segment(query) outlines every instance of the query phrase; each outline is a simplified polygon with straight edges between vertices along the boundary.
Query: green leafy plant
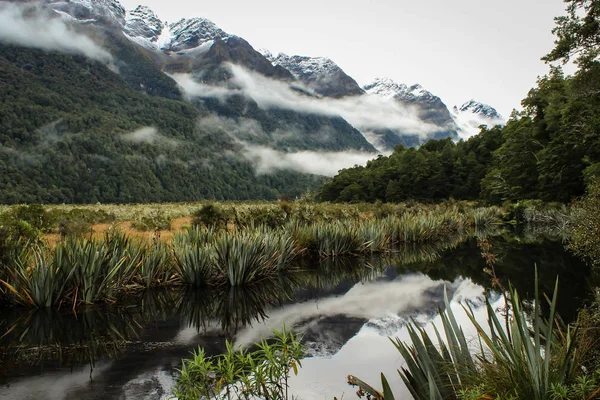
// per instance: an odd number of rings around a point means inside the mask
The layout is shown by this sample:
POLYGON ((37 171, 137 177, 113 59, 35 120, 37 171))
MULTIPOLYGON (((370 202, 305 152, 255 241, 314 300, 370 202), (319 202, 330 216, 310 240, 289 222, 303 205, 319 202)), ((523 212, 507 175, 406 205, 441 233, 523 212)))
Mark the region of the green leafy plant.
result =
MULTIPOLYGON (((557 279, 552 300, 548 299, 550 307, 548 319, 543 317, 540 307, 540 298, 536 282, 534 309, 530 321, 515 289, 510 289, 509 304, 512 314, 512 319, 508 327, 498 317, 490 302, 486 300, 489 331, 483 328, 470 308, 463 306, 472 325, 476 328, 480 351, 474 356, 462 329, 457 323, 447 297, 445 295, 445 310, 440 313, 445 340, 434 326, 436 344, 425 330, 414 322, 408 327, 412 344, 404 343, 397 339, 391 340, 406 362, 406 367, 402 367, 399 374, 414 398, 419 400, 469 398, 475 392, 480 393, 480 398, 503 399, 511 398, 543 400, 550 399, 553 392, 558 393, 559 386, 574 380, 578 371, 575 347, 575 333, 569 328, 564 329, 557 321, 556 308, 558 285, 557 279)), ((383 394, 360 380, 350 377, 349 382, 360 387, 364 392, 380 398, 393 399, 393 395, 383 394)), ((591 393, 589 381, 579 381, 580 385, 585 384, 586 391, 591 393)), ((385 391, 385 376, 382 382, 385 391)))
POLYGON ((277 400, 290 398, 288 381, 292 371, 297 374, 301 365, 301 359, 303 355, 303 349, 300 336, 284 328, 281 332, 273 331, 274 337, 272 341, 263 340, 253 344, 254 350, 235 349, 231 343, 227 341, 227 353, 217 356, 208 356, 202 348, 193 352, 191 360, 183 360, 180 377, 175 390, 175 395, 182 400, 203 398, 224 399, 250 399, 259 398, 277 400))

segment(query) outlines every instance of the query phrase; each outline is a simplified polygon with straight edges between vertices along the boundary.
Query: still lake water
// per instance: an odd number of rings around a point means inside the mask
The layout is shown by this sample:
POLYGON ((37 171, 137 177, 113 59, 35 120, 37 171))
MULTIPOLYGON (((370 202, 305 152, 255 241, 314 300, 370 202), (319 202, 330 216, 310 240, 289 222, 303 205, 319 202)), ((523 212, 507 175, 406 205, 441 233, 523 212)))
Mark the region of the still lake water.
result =
MULTIPOLYGON (((406 393, 396 372, 402 361, 387 337, 407 338, 406 325, 412 318, 421 324, 438 323, 437 310, 443 304, 444 287, 460 320, 466 322, 460 304, 468 303, 481 318, 485 318, 484 302, 486 296, 494 303, 503 304, 500 295, 490 288, 490 277, 484 270, 486 266, 475 239, 456 241, 450 248, 422 246, 405 248, 390 256, 356 260, 327 260, 306 268, 305 272, 248 290, 183 292, 165 291, 148 292, 117 307, 97 307, 75 314, 70 310, 60 310, 31 312, 27 310, 0 310, 0 400, 45 399, 167 399, 171 397, 181 359, 188 357, 191 351, 202 345, 209 355, 224 352, 226 339, 242 346, 269 336, 271 328, 279 329, 284 325, 303 333, 308 352, 299 375, 291 380, 292 392, 303 399, 355 398, 355 389, 347 385, 346 378, 349 373, 378 386, 380 372, 384 372, 399 393, 406 393)), ((498 259, 495 268, 504 285, 509 279, 524 299, 532 299, 535 264, 540 272, 540 290, 550 294, 559 275, 559 314, 567 321, 573 319, 577 310, 590 298, 592 285, 589 267, 564 250, 559 242, 538 238, 534 240, 506 235, 491 238, 492 250, 498 259)))

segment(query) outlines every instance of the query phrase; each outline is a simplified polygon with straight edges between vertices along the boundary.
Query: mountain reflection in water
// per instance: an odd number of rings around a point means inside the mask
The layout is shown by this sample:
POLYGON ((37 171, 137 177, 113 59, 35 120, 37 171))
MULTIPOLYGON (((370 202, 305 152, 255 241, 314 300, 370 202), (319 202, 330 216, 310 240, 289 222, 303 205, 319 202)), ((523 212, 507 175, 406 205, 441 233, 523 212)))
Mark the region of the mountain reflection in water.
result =
MULTIPOLYGON (((406 324, 412 319, 422 324, 437 322, 445 287, 458 316, 464 316, 459 303, 469 302, 478 313, 482 313, 485 296, 502 303, 499 295, 490 290, 490 277, 484 272, 485 264, 475 240, 457 239, 438 246, 414 246, 398 249, 397 253, 365 259, 328 259, 315 264, 307 260, 300 272, 245 289, 181 291, 153 290, 120 302, 121 306, 91 308, 76 314, 64 309, 39 311, 4 310, 0 323, 0 399, 167 399, 171 393, 182 360, 200 345, 210 354, 224 352, 226 339, 238 345, 246 345, 270 335, 272 329, 279 329, 284 325, 303 333, 308 352, 299 375, 291 381, 293 392, 306 399, 342 397, 354 398, 354 389, 346 385, 346 375, 352 374, 374 383, 378 382, 380 372, 386 373, 399 392, 403 389, 395 371, 401 364, 401 359, 387 338, 394 335, 406 340, 406 324)), ((525 299, 531 298, 535 264, 540 272, 540 290, 548 293, 552 290, 556 276, 560 275, 559 310, 564 319, 570 320, 589 295, 589 268, 566 252, 560 243, 507 236, 491 238, 492 250, 499 257, 495 269, 504 285, 510 280, 525 299)))

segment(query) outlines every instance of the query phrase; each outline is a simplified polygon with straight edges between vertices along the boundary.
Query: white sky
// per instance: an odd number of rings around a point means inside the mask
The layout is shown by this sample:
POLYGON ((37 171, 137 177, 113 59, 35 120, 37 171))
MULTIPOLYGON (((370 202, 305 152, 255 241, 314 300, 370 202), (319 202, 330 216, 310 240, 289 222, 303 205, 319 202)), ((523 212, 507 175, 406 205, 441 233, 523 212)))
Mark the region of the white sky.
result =
POLYGON ((419 83, 438 96, 450 107, 473 98, 493 106, 506 118, 535 84, 537 76, 545 74, 549 68, 539 59, 553 47, 554 17, 564 13, 563 0, 307 0, 292 2, 277 0, 230 0, 226 1, 154 0, 120 0, 128 10, 142 3, 152 8, 162 20, 172 22, 184 17, 200 16, 210 19, 225 31, 243 37, 256 49, 266 48, 275 54, 281 53, 329 57, 362 85, 379 76, 387 76, 399 82, 408 84, 419 83))

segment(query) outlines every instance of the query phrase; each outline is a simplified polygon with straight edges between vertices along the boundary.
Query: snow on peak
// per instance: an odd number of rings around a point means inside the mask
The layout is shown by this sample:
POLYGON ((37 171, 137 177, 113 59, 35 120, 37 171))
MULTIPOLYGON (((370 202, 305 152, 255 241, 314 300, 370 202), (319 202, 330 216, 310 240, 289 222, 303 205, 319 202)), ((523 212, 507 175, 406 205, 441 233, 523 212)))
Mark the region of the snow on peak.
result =
POLYGON ((466 140, 470 137, 476 135, 480 131, 479 126, 484 125, 491 127, 497 125, 502 125, 505 123, 505 119, 492 107, 472 99, 459 107, 455 105, 451 111, 452 118, 454 119, 459 128, 459 133, 460 137, 466 140))
POLYGON ((128 12, 126 17, 125 34, 129 37, 141 44, 157 48, 159 39, 165 27, 165 25, 149 7, 140 5, 134 10, 128 12))
POLYGON ((123 6, 116 0, 46 0, 47 5, 64 16, 68 16, 76 21, 88 23, 103 21, 113 23, 121 26, 125 26, 125 20, 126 12, 123 6))
POLYGON ((199 18, 183 19, 169 25, 171 37, 164 50, 179 51, 197 48, 206 43, 217 39, 226 40, 232 36, 225 32, 210 20, 198 17, 199 18))
POLYGON ((369 94, 377 95, 383 97, 392 98, 399 94, 407 92, 408 87, 404 84, 399 84, 390 79, 391 78, 384 77, 380 78, 377 78, 371 83, 364 86, 364 90, 369 94))
POLYGON ((294 55, 290 56, 284 53, 280 53, 276 58, 270 52, 262 50, 264 51, 263 55, 275 66, 279 65, 287 69, 297 78, 301 79, 318 75, 335 73, 342 70, 339 66, 329 58, 321 57, 314 57, 294 55))
POLYGON ((411 102, 422 101, 432 101, 437 98, 430 92, 425 89, 419 84, 415 84, 410 87, 404 84, 397 83, 389 78, 384 77, 382 78, 376 78, 372 83, 365 85, 364 90, 369 94, 387 98, 394 98, 399 100, 411 102))
POLYGON ((215 39, 227 40, 231 36, 211 21, 205 18, 185 18, 171 24, 161 21, 158 17, 148 6, 138 6, 137 8, 127 13, 126 24, 124 32, 129 39, 145 47, 166 52, 188 52, 199 50, 204 51, 210 48, 215 39))
POLYGON ((497 110, 490 106, 477 101, 472 99, 465 103, 460 107, 454 106, 453 110, 458 113, 459 112, 463 113, 467 112, 480 115, 490 119, 498 119, 503 120, 503 118, 497 111, 497 110))

